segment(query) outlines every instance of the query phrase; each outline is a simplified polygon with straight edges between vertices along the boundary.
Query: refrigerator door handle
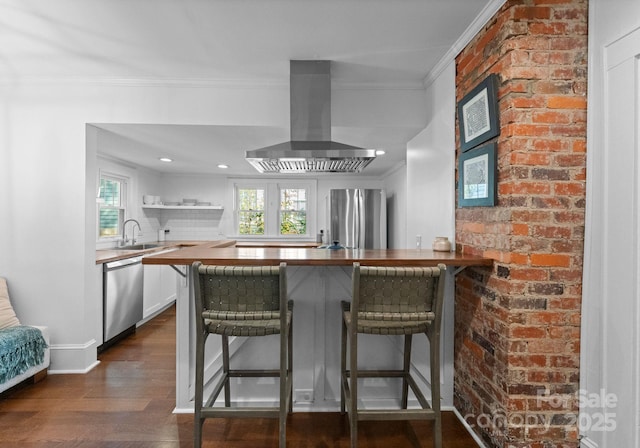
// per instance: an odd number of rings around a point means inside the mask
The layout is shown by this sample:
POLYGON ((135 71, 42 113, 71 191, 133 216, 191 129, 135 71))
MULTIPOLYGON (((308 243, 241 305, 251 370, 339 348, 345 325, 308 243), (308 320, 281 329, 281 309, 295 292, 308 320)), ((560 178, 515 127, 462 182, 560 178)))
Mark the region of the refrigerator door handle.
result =
POLYGON ((360 238, 361 216, 361 208, 360 191, 355 189, 354 194, 354 226, 353 230, 354 234, 353 243, 354 248, 360 248, 360 238))
POLYGON ((357 190, 357 217, 356 236, 355 240, 356 244, 356 248, 365 248, 364 242, 366 219, 366 214, 364 209, 365 205, 364 196, 364 190, 357 190))

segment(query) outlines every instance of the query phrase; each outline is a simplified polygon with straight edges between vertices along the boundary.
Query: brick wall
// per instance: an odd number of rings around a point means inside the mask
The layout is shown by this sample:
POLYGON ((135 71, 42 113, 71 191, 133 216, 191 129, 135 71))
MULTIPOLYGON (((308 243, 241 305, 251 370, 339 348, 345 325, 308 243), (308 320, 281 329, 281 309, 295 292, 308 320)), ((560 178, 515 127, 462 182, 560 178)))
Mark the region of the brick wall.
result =
POLYGON ((577 447, 577 395, 579 387, 580 315, 583 251, 586 162, 587 0, 513 0, 507 2, 456 59, 457 101, 490 73, 497 73, 501 133, 498 137, 498 202, 496 207, 457 208, 456 213, 456 248, 463 253, 483 255, 495 260, 493 269, 467 268, 456 277, 455 361, 455 405, 482 438, 492 447, 577 447))

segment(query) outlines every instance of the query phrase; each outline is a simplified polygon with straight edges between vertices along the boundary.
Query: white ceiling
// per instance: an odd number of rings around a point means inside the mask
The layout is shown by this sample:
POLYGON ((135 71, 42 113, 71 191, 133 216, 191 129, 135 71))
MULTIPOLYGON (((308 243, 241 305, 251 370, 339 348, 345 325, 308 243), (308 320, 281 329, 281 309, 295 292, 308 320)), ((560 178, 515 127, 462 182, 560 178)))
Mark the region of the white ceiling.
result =
MULTIPOLYGON (((479 16, 489 9, 495 9, 504 0, 101 0, 0 0, 0 80, 69 78, 187 81, 205 80, 209 83, 288 84, 289 61, 293 59, 324 59, 332 61, 332 83, 346 86, 367 84, 401 89, 422 87, 425 78, 479 16)), ((244 126, 221 126, 139 125, 119 123, 100 126, 117 135, 125 147, 139 146, 140 151, 175 152, 179 144, 180 162, 162 169, 177 172, 198 172, 213 150, 222 160, 230 147, 253 149, 289 138, 289 130, 280 128, 254 129, 244 126)), ((346 137, 351 145, 391 148, 384 160, 376 160, 364 173, 380 174, 404 160, 403 144, 415 134, 415 129, 354 129, 334 130, 334 141, 346 137)), ((118 153, 117 148, 109 155, 145 165, 144 157, 134 160, 131 151, 118 153)), ((234 174, 254 173, 245 161, 237 161, 240 166, 234 174)), ((153 169, 162 170, 154 163, 153 169)))

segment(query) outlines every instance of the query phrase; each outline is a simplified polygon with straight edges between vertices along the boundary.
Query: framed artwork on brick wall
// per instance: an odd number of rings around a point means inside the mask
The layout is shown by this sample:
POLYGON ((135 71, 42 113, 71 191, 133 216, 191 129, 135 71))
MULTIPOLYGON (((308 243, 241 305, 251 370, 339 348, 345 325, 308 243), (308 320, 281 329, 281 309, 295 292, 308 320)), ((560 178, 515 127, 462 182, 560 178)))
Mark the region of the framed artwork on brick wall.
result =
POLYGON ((500 131, 497 100, 497 75, 491 74, 469 92, 457 105, 460 135, 461 148, 463 152, 475 147, 498 135, 500 131))
POLYGON ((497 144, 492 142, 461 154, 459 158, 458 175, 458 188, 459 192, 458 207, 486 206, 494 206, 496 202, 496 162, 497 144))

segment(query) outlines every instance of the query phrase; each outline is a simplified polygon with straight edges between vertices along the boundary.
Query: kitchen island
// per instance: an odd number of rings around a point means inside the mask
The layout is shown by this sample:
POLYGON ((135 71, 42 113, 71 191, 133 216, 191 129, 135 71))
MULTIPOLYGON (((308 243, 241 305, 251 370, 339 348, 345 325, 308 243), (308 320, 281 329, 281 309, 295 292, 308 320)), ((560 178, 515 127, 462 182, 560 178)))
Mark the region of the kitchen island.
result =
MULTIPOLYGON (((294 409, 302 411, 335 411, 339 409, 339 393, 340 301, 351 298, 351 270, 353 262, 376 266, 433 266, 444 263, 450 272, 447 284, 449 306, 445 306, 445 313, 453 313, 452 294, 454 271, 469 266, 492 266, 492 259, 457 254, 453 252, 438 252, 414 249, 347 249, 335 250, 281 247, 222 247, 218 242, 214 245, 208 243, 145 257, 143 263, 186 267, 197 261, 207 264, 228 265, 277 265, 281 262, 287 262, 288 295, 294 302, 294 409)), ((195 327, 191 284, 187 291, 177 299, 176 412, 192 412, 194 367, 195 327)), ((277 343, 268 336, 263 338, 235 338, 231 344, 232 364, 246 368, 265 367, 265 363, 277 364, 277 343)), ((363 365, 374 365, 380 368, 391 368, 401 361, 398 337, 390 337, 383 344, 367 345, 365 339, 360 354, 363 365)), ((246 400, 261 401, 267 406, 278 398, 273 379, 262 379, 259 383, 239 377, 237 385, 232 385, 232 396, 239 402, 246 400)), ((218 338, 210 338, 207 349, 206 377, 214 377, 221 369, 221 352, 218 338)), ((397 395, 394 384, 379 381, 365 384, 383 402, 397 395)), ((426 349, 415 358, 417 363, 426 362, 426 349)), ((445 329, 444 337, 453 337, 451 327, 449 335, 445 329)))

